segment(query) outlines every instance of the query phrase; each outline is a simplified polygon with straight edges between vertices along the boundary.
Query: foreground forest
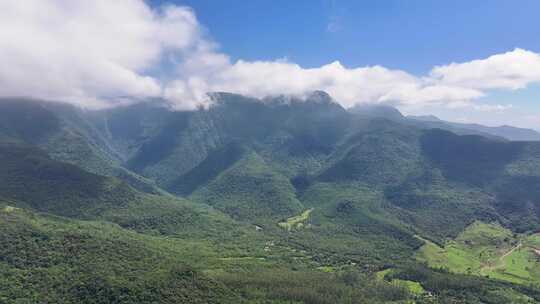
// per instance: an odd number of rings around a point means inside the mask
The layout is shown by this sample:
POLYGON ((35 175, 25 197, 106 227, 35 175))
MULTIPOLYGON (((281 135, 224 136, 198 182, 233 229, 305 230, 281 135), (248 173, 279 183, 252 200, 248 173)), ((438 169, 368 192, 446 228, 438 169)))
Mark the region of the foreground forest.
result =
POLYGON ((490 131, 406 118, 393 108, 372 106, 345 110, 324 92, 314 92, 304 100, 283 96, 261 100, 227 93, 213 93, 214 106, 194 111, 171 111, 161 99, 98 111, 84 110, 60 103, 8 98, 0 100, 0 303, 15 303, 540 303, 540 141, 512 141, 490 131))

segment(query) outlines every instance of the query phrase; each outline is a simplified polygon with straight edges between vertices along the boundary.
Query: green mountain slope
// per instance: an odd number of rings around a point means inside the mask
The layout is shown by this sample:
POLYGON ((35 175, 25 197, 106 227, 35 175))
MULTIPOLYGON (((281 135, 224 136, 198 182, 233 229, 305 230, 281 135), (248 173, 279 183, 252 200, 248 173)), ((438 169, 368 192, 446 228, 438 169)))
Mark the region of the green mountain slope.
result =
POLYGON ((405 260, 413 254, 416 249, 422 245, 407 228, 386 210, 389 207, 381 193, 365 185, 354 182, 350 183, 317 183, 313 185, 302 195, 301 200, 307 208, 312 208, 309 218, 306 222, 307 226, 291 233, 290 237, 307 248, 315 248, 319 251, 338 256, 345 262, 347 261, 363 265, 363 267, 376 269, 405 260))
POLYGON ((293 186, 286 177, 272 170, 259 155, 254 152, 247 152, 244 158, 238 161, 231 167, 224 171, 207 185, 196 191, 191 197, 196 201, 203 202, 223 211, 235 218, 243 220, 258 219, 263 221, 290 216, 302 210, 302 205, 296 198, 293 186))
POLYGON ((0 103, 0 139, 14 141, 38 146, 45 151, 54 159, 76 165, 86 170, 97 174, 117 177, 124 180, 137 189, 150 193, 159 193, 160 191, 153 182, 138 175, 120 166, 123 156, 117 152, 95 127, 91 120, 92 114, 82 110, 66 104, 46 102, 35 100, 16 98, 1 98, 0 103))
POLYGON ((408 119, 417 121, 417 124, 430 128, 439 128, 448 130, 460 134, 472 134, 505 138, 514 141, 540 141, 540 133, 534 130, 507 126, 490 127, 477 124, 458 123, 441 120, 434 116, 407 116, 408 119))
POLYGON ((414 129, 404 129, 401 125, 385 120, 374 119, 353 135, 349 137, 347 141, 336 150, 334 162, 319 175, 318 180, 325 181, 348 181, 355 180, 364 182, 376 187, 398 183, 408 176, 422 172, 422 160, 418 143, 418 131, 414 129))
MULTIPOLYGON (((147 104, 116 108, 105 112, 111 146, 124 147, 127 166, 150 179, 169 191, 181 195, 190 195, 199 202, 212 205, 240 219, 274 217, 284 220, 309 208, 302 195, 319 183, 326 183, 337 189, 345 185, 358 184, 371 188, 381 200, 375 203, 383 216, 392 219, 394 225, 439 242, 454 237, 475 220, 496 220, 510 228, 522 231, 539 228, 538 194, 525 189, 535 189, 540 185, 534 169, 540 161, 536 143, 507 141, 477 136, 459 136, 447 131, 418 128, 402 119, 393 119, 396 113, 389 111, 346 111, 323 92, 315 92, 304 100, 282 96, 260 100, 228 93, 213 93, 215 105, 206 110, 187 112, 169 112, 163 107, 153 107, 147 104), (258 159, 246 165, 246 153, 255 153, 258 159), (262 171, 267 173, 266 181, 261 180, 262 171), (261 191, 258 187, 272 185, 261 191), (257 172, 249 168, 259 168, 257 172)), ((315 209, 313 216, 323 211, 315 209)))
POLYGON ((51 159, 42 150, 26 146, 1 144, 0 149, 0 161, 3 165, 0 169, 0 198, 11 201, 15 206, 53 214, 81 219, 100 219, 114 222, 137 231, 184 235, 188 234, 201 235, 215 233, 224 237, 229 233, 234 233, 237 224, 225 216, 204 206, 194 204, 189 201, 167 195, 153 195, 139 192, 117 178, 105 177, 87 172, 73 165, 59 162, 51 159))
POLYGON ((488 224, 480 222, 475 222, 469 226, 453 240, 449 241, 442 248, 428 241, 419 251, 416 257, 434 267, 444 267, 455 273, 472 273, 477 275, 495 278, 501 280, 525 284, 540 284, 540 266, 536 261, 538 256, 534 251, 540 243, 540 238, 538 234, 524 235, 515 234, 497 224, 488 224))
POLYGON ((349 114, 324 93, 320 92, 312 94, 308 102, 279 98, 262 101, 233 94, 223 93, 214 93, 215 105, 206 110, 182 112, 170 112, 166 107, 144 103, 91 113, 86 113, 87 120, 93 123, 94 127, 100 134, 124 159, 126 167, 156 181, 161 187, 175 191, 174 187, 182 177, 204 161, 211 153, 225 149, 229 145, 234 144, 245 145, 269 157, 284 163, 279 170, 286 170, 291 162, 291 157, 296 158, 296 165, 301 166, 304 158, 316 158, 332 151, 334 145, 343 136, 342 132, 348 124, 349 114))
POLYGON ((83 222, 36 214, 20 209, 3 206, 0 212, 0 302, 5 303, 199 303, 238 303, 239 298, 221 284, 206 277, 188 265, 181 248, 159 239, 130 232, 111 224, 92 222, 83 222))
POLYGON ((208 156, 199 164, 188 172, 174 180, 168 188, 174 193, 181 195, 188 195, 190 194, 199 187, 203 186, 218 176, 222 172, 226 170, 232 166, 246 154, 245 148, 238 144, 233 142, 221 148, 210 152, 208 156))
MULTIPOLYGON (((303 99, 285 96, 269 97, 261 100, 229 93, 214 93, 212 107, 192 111, 170 111, 162 99, 97 111, 82 110, 67 106, 33 101, 2 103, 0 115, 0 200, 6 205, 81 220, 111 222, 149 238, 204 244, 193 252, 182 251, 184 256, 208 251, 208 243, 220 244, 212 248, 219 257, 205 255, 190 261, 203 269, 204 274, 229 286, 243 299, 257 303, 333 303, 338 299, 346 303, 406 302, 427 303, 478 303, 535 302, 538 298, 537 289, 517 279, 508 283, 480 277, 484 272, 448 271, 421 265, 416 258, 425 247, 444 251, 451 242, 459 242, 475 222, 496 223, 510 234, 526 235, 540 229, 540 145, 534 142, 511 142, 500 138, 457 134, 410 123, 391 109, 347 111, 323 92, 314 92, 303 99), (338 291, 331 297, 321 296, 332 291, 313 282, 322 282, 338 291), (477 289, 464 287, 460 280, 471 283, 477 289), (350 271, 356 279, 348 285, 350 271), (361 286, 371 286, 376 296, 361 286), (377 276, 380 283, 367 284, 377 276), (374 276, 384 269, 386 274, 374 276)), ((532 260, 530 268, 534 270, 538 262, 532 260)), ((429 266, 444 266, 426 260, 429 266)))

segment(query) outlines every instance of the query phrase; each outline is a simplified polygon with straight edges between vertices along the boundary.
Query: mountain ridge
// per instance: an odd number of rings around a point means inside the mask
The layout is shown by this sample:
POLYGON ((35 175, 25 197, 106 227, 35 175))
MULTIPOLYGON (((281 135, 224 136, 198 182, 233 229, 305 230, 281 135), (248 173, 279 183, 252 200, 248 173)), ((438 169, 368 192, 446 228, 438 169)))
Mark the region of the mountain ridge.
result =
MULTIPOLYGON (((0 229, 10 229, 10 238, 27 245, 28 225, 14 226, 13 221, 29 222, 32 217, 60 230, 42 230, 45 239, 70 238, 61 232, 66 227, 81 227, 79 231, 91 231, 86 222, 104 222, 103 231, 113 231, 105 225, 116 225, 112 235, 126 242, 135 238, 161 244, 185 244, 193 247, 173 251, 181 255, 170 259, 197 266, 202 281, 193 290, 209 288, 216 291, 216 299, 241 299, 250 304, 270 300, 282 303, 295 299, 304 303, 332 303, 353 294, 358 300, 365 296, 373 303, 427 299, 430 291, 438 302, 500 303, 496 299, 510 302, 520 297, 540 299, 540 291, 513 283, 508 276, 498 273, 506 282, 430 268, 417 260, 419 250, 429 250, 429 241, 444 249, 474 222, 497 223, 517 237, 527 237, 540 228, 540 155, 540 142, 512 141, 474 131, 454 133, 446 128, 434 128, 402 116, 394 108, 359 107, 354 111, 345 109, 325 94, 319 92, 306 99, 283 100, 284 96, 268 98, 264 101, 236 94, 215 93, 216 103, 209 108, 192 111, 174 111, 160 104, 140 103, 96 111, 74 109, 70 106, 52 106, 29 102, 0 104, 11 112, 0 112, 0 214, 0 229), (416 296, 396 284, 397 280, 410 280, 428 290, 416 296), (65 227, 40 216, 53 216, 68 222, 65 227), (460 281, 466 279, 482 292, 464 288, 460 281), (330 287, 340 291, 334 298, 322 296, 330 287), (377 279, 379 271, 387 271, 388 281, 377 279), (328 287, 311 288, 314 278, 328 287), (367 295, 364 286, 370 286, 377 294, 367 295), (295 295, 282 286, 294 286, 295 295), (498 289, 504 296, 493 296, 498 289)), ((119 280, 92 286, 116 293, 130 295, 139 291, 120 276, 119 280)), ((161 292, 170 292, 166 285, 155 286, 136 280, 140 286, 153 286, 148 292, 152 299, 167 299, 161 292)), ((120 249, 111 247, 111 260, 102 255, 109 251, 91 250, 90 255, 107 263, 114 260, 120 249)), ((33 254, 21 257, 24 264, 39 265, 40 258, 33 254)), ((109 243, 109 237, 87 240, 94 244, 109 243)), ((112 278, 110 273, 99 267, 103 273, 90 278, 112 278)), ((24 275, 35 276, 41 270, 32 266, 24 275)), ((16 271, 0 260, 0 271, 16 271)), ((69 250, 55 244, 49 252, 69 250)), ((72 273, 72 266, 63 266, 61 273, 72 273)), ((149 259, 150 263, 161 269, 156 259, 149 259)), ((154 277, 153 272, 145 272, 145 277, 154 277)), ((154 250, 143 245, 139 250, 154 250)))

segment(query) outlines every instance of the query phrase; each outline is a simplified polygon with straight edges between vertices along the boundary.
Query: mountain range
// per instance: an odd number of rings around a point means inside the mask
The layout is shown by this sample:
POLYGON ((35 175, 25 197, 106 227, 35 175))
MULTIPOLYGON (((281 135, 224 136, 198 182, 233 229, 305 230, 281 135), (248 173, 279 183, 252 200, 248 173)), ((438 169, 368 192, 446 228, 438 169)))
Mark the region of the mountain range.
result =
POLYGON ((366 105, 345 109, 324 92, 316 91, 302 99, 285 95, 260 99, 224 92, 212 93, 213 105, 191 111, 172 111, 165 100, 144 101, 102 110, 88 110, 62 103, 19 98, 3 98, 0 107, 0 302, 10 303, 459 303, 538 303, 540 299, 540 265, 535 250, 540 248, 540 134, 534 130, 446 122, 433 117, 403 116, 395 107, 366 105))

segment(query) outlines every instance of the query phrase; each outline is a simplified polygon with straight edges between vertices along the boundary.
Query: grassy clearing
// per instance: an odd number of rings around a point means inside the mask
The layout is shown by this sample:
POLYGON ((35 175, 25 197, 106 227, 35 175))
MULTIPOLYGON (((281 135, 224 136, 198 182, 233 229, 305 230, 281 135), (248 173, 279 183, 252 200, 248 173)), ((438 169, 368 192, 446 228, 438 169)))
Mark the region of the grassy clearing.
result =
POLYGON ((384 280, 384 277, 392 271, 392 269, 390 268, 388 269, 387 269, 377 272, 376 275, 377 280, 384 280))
POLYGON ((449 241, 443 248, 429 241, 416 252, 416 260, 427 262, 430 266, 445 268, 453 272, 479 275, 515 283, 527 283, 540 282, 540 260, 533 251, 540 243, 540 236, 534 235, 525 237, 513 234, 508 230, 496 224, 489 224, 477 222, 471 225, 454 240, 449 241))
POLYGON ((331 273, 335 271, 335 268, 331 266, 320 266, 316 268, 321 271, 323 272, 330 273, 331 273))
MULTIPOLYGON (((420 283, 415 281, 410 280, 398 279, 394 278, 390 280, 390 283, 398 287, 402 287, 406 289, 412 294, 417 295, 421 295, 425 293, 425 290, 420 283)), ((389 280, 384 278, 386 277, 384 276, 391 275, 393 271, 394 270, 390 268, 377 272, 375 275, 377 281, 387 281, 389 280)))
POLYGON ((413 281, 407 280, 395 279, 390 282, 399 286, 403 286, 413 294, 417 295, 421 295, 425 293, 425 290, 420 283, 413 281))
POLYGON ((526 249, 522 250, 517 250, 508 256, 504 257, 503 262, 499 265, 501 266, 494 271, 489 272, 490 277, 514 282, 515 283, 526 283, 534 281, 540 278, 534 278, 530 270, 535 267, 535 262, 533 259, 532 252, 526 249))
POLYGON ((523 239, 520 246, 510 253, 501 258, 500 267, 489 273, 490 277, 510 281, 516 283, 525 283, 540 282, 540 257, 533 251, 540 248, 540 235, 534 234, 523 239))
POLYGON ((10 206, 5 206, 3 209, 4 212, 9 213, 15 211, 17 208, 10 206))
POLYGON ((282 222, 278 223, 278 226, 289 231, 291 231, 294 229, 300 229, 305 227, 306 226, 305 222, 308 220, 311 213, 311 212, 315 209, 311 208, 309 209, 304 211, 300 214, 289 218, 284 222, 282 222))

